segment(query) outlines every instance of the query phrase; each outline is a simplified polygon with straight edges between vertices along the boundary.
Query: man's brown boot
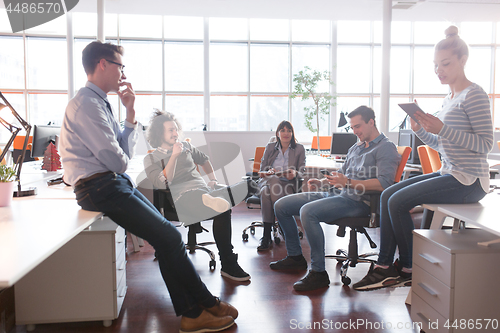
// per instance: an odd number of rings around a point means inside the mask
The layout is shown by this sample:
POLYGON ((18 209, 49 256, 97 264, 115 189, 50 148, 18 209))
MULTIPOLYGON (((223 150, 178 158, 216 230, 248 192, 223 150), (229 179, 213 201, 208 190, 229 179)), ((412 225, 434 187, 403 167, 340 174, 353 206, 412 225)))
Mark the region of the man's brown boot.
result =
POLYGON ((206 311, 210 312, 212 314, 217 317, 230 316, 235 320, 238 316, 238 310, 234 307, 228 303, 220 300, 217 296, 216 298, 216 305, 210 308, 206 308, 206 311))
POLYGON ((181 322, 180 333, 191 333, 212 332, 216 332, 224 330, 228 328, 234 324, 234 319, 230 316, 217 317, 204 309, 201 314, 196 318, 189 318, 182 315, 181 322))

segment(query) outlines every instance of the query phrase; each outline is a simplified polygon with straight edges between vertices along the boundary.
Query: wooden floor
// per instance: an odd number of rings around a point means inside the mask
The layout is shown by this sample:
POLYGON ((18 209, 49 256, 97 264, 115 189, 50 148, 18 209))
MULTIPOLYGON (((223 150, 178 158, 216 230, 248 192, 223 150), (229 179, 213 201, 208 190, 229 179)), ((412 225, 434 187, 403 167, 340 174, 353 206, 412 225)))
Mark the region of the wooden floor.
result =
MULTIPOLYGON (((217 268, 210 272, 207 253, 200 252, 189 255, 202 279, 213 294, 234 305, 240 312, 235 325, 225 332, 252 333, 283 332, 303 332, 313 327, 315 332, 419 332, 412 325, 409 314, 409 307, 404 304, 409 288, 390 288, 368 292, 358 292, 342 285, 338 274, 339 270, 336 260, 327 260, 327 269, 331 282, 330 287, 310 292, 297 293, 293 290, 292 285, 303 276, 306 272, 276 272, 269 269, 269 262, 286 257, 285 244, 276 245, 268 252, 260 253, 255 250, 263 229, 257 229, 255 236, 250 235, 248 242, 242 242, 241 230, 253 220, 260 220, 260 210, 249 210, 241 204, 233 209, 233 244, 239 256, 239 263, 252 277, 251 282, 239 283, 220 277, 220 262, 217 257, 217 268)), ((130 241, 127 251, 127 277, 128 291, 119 318, 113 322, 111 327, 106 328, 99 322, 52 324, 37 325, 34 332, 129 332, 133 333, 178 332, 181 320, 175 316, 168 292, 161 278, 157 262, 153 260, 153 248, 147 244, 139 253, 134 253, 130 241)), ((335 236, 336 226, 323 226, 327 241, 327 253, 334 254, 337 247, 346 248, 348 238, 339 238, 335 236)), ((355 283, 364 276, 369 268, 369 264, 360 264, 349 270, 349 275, 355 283)), ((360 253, 371 250, 364 237, 360 237, 360 253)), ((309 260, 309 249, 306 238, 301 241, 305 257, 309 260)), ((198 237, 200 242, 213 240, 211 232, 198 237)), ((378 244, 378 229, 369 231, 378 244)), ((26 332, 25 326, 17 326, 15 332, 26 332)), ((205 227, 211 231, 211 222, 204 222, 205 227)), ((186 229, 181 226, 180 231, 186 236, 186 229)))

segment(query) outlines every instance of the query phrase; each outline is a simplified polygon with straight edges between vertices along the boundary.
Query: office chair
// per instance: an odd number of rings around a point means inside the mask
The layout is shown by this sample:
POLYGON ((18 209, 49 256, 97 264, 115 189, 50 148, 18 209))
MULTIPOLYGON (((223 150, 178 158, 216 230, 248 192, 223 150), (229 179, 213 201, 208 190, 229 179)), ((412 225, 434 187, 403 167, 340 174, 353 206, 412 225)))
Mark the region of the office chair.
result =
POLYGON ((438 152, 427 145, 421 145, 417 147, 417 149, 422 169, 422 174, 427 174, 438 171, 441 167, 441 161, 440 156, 438 152))
MULTIPOLYGON (((338 262, 342 262, 342 266, 340 272, 342 283, 347 286, 351 283, 351 279, 347 275, 348 268, 356 266, 358 262, 367 262, 373 264, 377 261, 368 257, 377 255, 377 252, 358 254, 357 232, 363 234, 367 239, 372 249, 377 247, 366 231, 366 227, 374 228, 379 226, 379 218, 378 211, 380 196, 381 192, 375 191, 364 192, 370 196, 370 215, 362 217, 349 217, 341 218, 329 221, 324 221, 326 224, 338 226, 337 237, 344 237, 346 232, 346 227, 350 227, 350 236, 348 250, 340 249, 336 251, 336 255, 325 255, 325 258, 337 259, 338 262)), ((398 153, 402 156, 396 172, 395 178, 395 182, 400 182, 405 165, 411 152, 411 147, 403 146, 398 146, 398 153)))
MULTIPOLYGON (((25 136, 16 136, 13 143, 13 150, 12 154, 13 162, 16 163, 21 155, 25 138, 25 136)), ((24 162, 27 162, 36 160, 37 159, 31 157, 31 151, 33 136, 30 136, 29 139, 27 148, 25 152, 24 162)))
MULTIPOLYGON (((163 216, 170 221, 179 221, 173 200, 170 191, 167 189, 154 189, 152 183, 146 176, 145 172, 141 172, 137 178, 137 189, 148 198, 163 216)), ((210 270, 215 270, 216 266, 215 253, 206 247, 206 246, 215 244, 215 242, 208 242, 198 243, 196 239, 196 235, 204 231, 208 232, 208 230, 202 227, 200 222, 187 226, 188 230, 188 239, 186 245, 186 249, 191 253, 195 253, 196 250, 200 250, 205 252, 210 256, 209 266, 210 270)))
POLYGON ((258 172, 259 172, 262 159, 263 155, 264 155, 265 147, 256 147, 255 151, 254 158, 249 159, 249 161, 253 161, 252 171, 247 173, 246 176, 251 177, 252 180, 258 180, 259 178, 258 172))
MULTIPOLYGON (((252 180, 257 181, 259 180, 258 172, 260 171, 260 167, 263 156, 265 151, 265 147, 256 147, 254 158, 250 159, 253 163, 252 172, 248 172, 246 175, 247 177, 251 177, 252 180)), ((252 235, 255 235, 255 227, 263 227, 263 222, 259 221, 253 221, 250 225, 243 230, 242 237, 243 241, 248 241, 249 235, 246 233, 248 229, 252 235)), ((257 195, 253 195, 245 200, 248 209, 260 209, 260 199, 257 195)), ((277 230, 277 226, 273 226, 273 237, 277 243, 275 244, 279 244, 280 240, 277 230)))
MULTIPOLYGON (((251 177, 252 180, 256 181, 260 178, 258 174, 263 156, 265 151, 265 147, 256 147, 252 173, 247 173, 246 177, 251 177)), ((250 225, 243 229, 242 236, 242 241, 248 241, 249 237, 246 230, 250 230, 251 235, 255 235, 255 227, 264 227, 264 223, 261 221, 253 221, 250 225)), ((256 195, 253 195, 245 200, 248 209, 260 209, 260 197, 256 195)), ((277 221, 275 221, 273 225, 272 231, 273 239, 276 245, 279 245, 281 241, 280 234, 283 235, 280 229, 277 221)), ((302 179, 298 179, 297 189, 299 192, 302 184, 302 179)), ((303 232, 299 230, 299 236, 302 240, 303 236, 303 232)), ((274 138, 275 141, 275 137, 272 137, 270 141, 271 143, 274 138)))
MULTIPOLYGON (((418 154, 422 169, 422 174, 427 174, 432 173, 438 171, 441 167, 441 163, 440 156, 438 152, 427 145, 421 145, 417 147, 418 154)), ((419 208, 423 211, 421 224, 420 229, 429 229, 433 219, 434 212, 426 209, 419 208)))
MULTIPOLYGON (((264 222, 260 221, 254 221, 249 225, 243 229, 242 234, 242 241, 248 241, 249 237, 247 231, 249 230, 250 234, 255 235, 255 228, 264 227, 264 222)), ((282 232, 277 221, 275 221, 273 225, 272 232, 272 238, 275 244, 279 245, 281 241, 280 234, 283 238, 284 236, 282 232)), ((246 199, 247 209, 260 209, 260 197, 256 195, 252 195, 252 196, 246 199)), ((297 192, 301 192, 302 183, 303 179, 297 179, 297 192)), ((302 239, 303 237, 303 231, 299 229, 299 238, 302 239)))

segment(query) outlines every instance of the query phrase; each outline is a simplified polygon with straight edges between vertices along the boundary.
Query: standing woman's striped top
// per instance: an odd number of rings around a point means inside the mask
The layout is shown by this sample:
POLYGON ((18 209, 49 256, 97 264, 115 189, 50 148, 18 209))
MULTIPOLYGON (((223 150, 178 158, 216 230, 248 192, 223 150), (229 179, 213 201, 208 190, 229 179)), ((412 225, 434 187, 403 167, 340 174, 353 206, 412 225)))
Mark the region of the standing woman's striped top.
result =
POLYGON ((422 127, 416 133, 424 142, 441 153, 442 165, 441 174, 451 174, 464 185, 470 185, 479 177, 483 189, 487 194, 489 190, 489 167, 487 161, 487 155, 492 150, 494 140, 490 106, 488 96, 481 87, 473 83, 453 98, 451 98, 451 92, 444 100, 443 105, 438 117, 444 124, 438 135, 426 132, 422 127))

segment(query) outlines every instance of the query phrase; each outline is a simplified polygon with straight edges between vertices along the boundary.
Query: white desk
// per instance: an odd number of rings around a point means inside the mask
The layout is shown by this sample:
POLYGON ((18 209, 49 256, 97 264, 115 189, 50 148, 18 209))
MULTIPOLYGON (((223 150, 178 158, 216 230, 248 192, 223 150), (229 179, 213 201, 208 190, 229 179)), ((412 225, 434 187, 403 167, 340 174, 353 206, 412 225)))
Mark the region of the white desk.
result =
MULTIPOLYGON (((11 207, 0 207, 0 288, 12 286, 25 275, 100 217, 103 213, 84 211, 77 205, 76 200, 62 200, 51 198, 48 194, 46 198, 34 196, 35 197, 14 198, 11 207)), ((59 192, 54 192, 53 197, 59 192)), ((64 192, 64 196, 69 195, 64 192)))
MULTIPOLYGON (((457 233, 459 226, 459 222, 463 221, 467 223, 479 227, 500 237, 500 224, 498 223, 500 212, 498 206, 500 203, 500 191, 495 190, 484 197, 480 202, 471 204, 439 204, 426 204, 422 206, 435 212, 432 221, 430 229, 441 229, 442 226, 446 217, 451 217, 455 219, 453 231, 457 233)), ((487 246, 491 244, 500 242, 500 238, 494 241, 479 243, 480 245, 487 246)))
POLYGON ((21 178, 23 185, 36 186, 38 194, 34 196, 14 198, 11 207, 0 207, 0 288, 15 285, 16 321, 18 325, 26 324, 28 330, 34 329, 34 324, 43 323, 97 320, 103 320, 104 326, 110 326, 112 320, 118 317, 127 289, 126 282, 125 231, 108 218, 101 219, 102 213, 83 210, 77 204, 72 188, 62 184, 47 186, 47 179, 61 176, 61 172, 48 173, 35 168, 26 168, 26 172, 21 178))
POLYGON ((334 171, 340 169, 343 163, 338 162, 334 159, 332 159, 318 155, 306 155, 306 173, 308 174, 315 175, 319 174, 319 170, 326 169, 330 171, 334 171))

